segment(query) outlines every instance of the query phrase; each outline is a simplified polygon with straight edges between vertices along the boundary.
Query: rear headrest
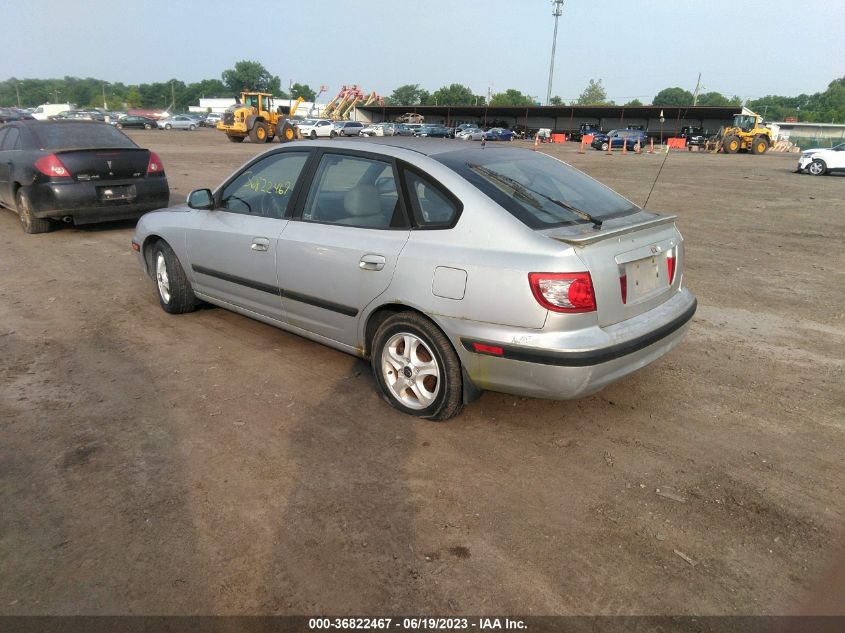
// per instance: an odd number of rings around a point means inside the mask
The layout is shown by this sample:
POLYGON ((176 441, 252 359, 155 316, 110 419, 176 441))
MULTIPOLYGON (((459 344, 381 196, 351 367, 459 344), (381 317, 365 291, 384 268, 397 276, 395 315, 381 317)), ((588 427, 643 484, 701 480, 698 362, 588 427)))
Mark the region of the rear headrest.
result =
POLYGON ((364 216, 373 215, 381 213, 381 209, 380 198, 377 189, 372 185, 359 185, 347 192, 344 198, 344 208, 347 213, 352 216, 364 216))

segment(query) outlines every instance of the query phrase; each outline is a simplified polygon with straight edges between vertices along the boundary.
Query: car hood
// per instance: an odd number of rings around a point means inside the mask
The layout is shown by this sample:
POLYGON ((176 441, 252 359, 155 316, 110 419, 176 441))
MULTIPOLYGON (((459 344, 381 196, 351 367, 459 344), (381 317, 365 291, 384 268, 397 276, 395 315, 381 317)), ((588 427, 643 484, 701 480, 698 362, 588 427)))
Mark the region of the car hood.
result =
POLYGON ((823 152, 829 151, 829 149, 827 148, 814 148, 802 151, 802 155, 811 155, 823 152))

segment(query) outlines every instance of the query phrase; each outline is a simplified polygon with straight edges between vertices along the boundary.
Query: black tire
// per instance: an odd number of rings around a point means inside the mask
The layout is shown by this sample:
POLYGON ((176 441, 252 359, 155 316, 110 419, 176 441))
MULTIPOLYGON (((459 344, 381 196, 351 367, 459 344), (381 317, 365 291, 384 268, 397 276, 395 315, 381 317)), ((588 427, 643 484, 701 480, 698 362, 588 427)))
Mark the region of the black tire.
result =
POLYGON ((165 125, 165 129, 167 130, 171 130, 172 129, 172 125, 168 123, 168 124, 165 125))
POLYGON ((761 135, 756 137, 753 141, 751 147, 752 153, 758 155, 763 154, 768 150, 769 146, 768 141, 766 137, 761 135))
POLYGON ((736 154, 739 150, 741 146, 741 142, 738 136, 734 135, 729 135, 723 139, 722 144, 723 151, 728 154, 736 154))
POLYGON ((144 129, 148 130, 152 129, 152 127, 151 125, 147 123, 148 124, 144 124, 144 129))
POLYGON ((312 130, 310 134, 310 139, 312 140, 316 140, 317 136, 316 131, 314 130, 312 130))
POLYGON ((821 176, 827 174, 827 168, 826 164, 823 160, 819 159, 814 159, 807 167, 806 172, 814 176, 821 176))
POLYGON ((51 225, 49 220, 35 217, 31 214, 31 206, 28 194, 23 188, 19 188, 16 194, 16 203, 18 215, 23 229, 25 233, 32 234, 44 233, 50 230, 51 225))
POLYGON ((607 151, 609 147, 609 143, 605 142, 601 144, 601 151, 607 151))
POLYGON ((265 143, 268 135, 267 125, 260 121, 259 121, 254 124, 253 128, 249 131, 249 135, 250 139, 253 143, 265 143))
POLYGON ((118 129, 123 129, 124 125, 120 123, 116 123, 115 127, 118 129))
POLYGON ((151 262, 153 278, 156 282, 156 290, 162 309, 171 314, 181 314, 194 311, 199 303, 195 296, 182 266, 174 252, 167 242, 160 240, 153 245, 151 262), (160 259, 163 260, 164 270, 167 276, 163 278, 160 270, 160 259), (165 294, 165 286, 169 296, 165 294))
MULTIPOLYGON (((463 391, 461 365, 456 353, 448 339, 438 327, 420 314, 413 312, 401 312, 385 320, 377 330, 371 345, 372 355, 371 364, 375 379, 383 398, 392 406, 406 414, 434 421, 446 420, 458 414, 463 406, 463 391), (403 380, 405 376, 416 377, 411 366, 415 361, 430 362, 434 360, 438 372, 436 376, 425 376, 416 379, 415 384, 424 384, 427 391, 435 394, 430 404, 421 408, 409 406, 400 401, 400 397, 387 382, 390 375, 395 375, 398 380, 403 380), (382 366, 387 362, 382 356, 391 339, 408 334, 422 343, 417 352, 418 358, 409 362, 404 369, 396 370, 392 365, 382 366)), ((422 405, 409 386, 399 391, 407 398, 422 405)))
POLYGON ((196 125, 192 124, 189 126, 189 130, 192 131, 196 130, 196 125))
POLYGON ((290 124, 285 124, 279 132, 278 135, 280 143, 284 143, 292 141, 296 139, 296 134, 294 128, 290 124))
POLYGON ((245 137, 241 136, 235 136, 227 135, 228 140, 231 142, 236 143, 242 143, 245 137))
POLYGON ((337 132, 335 130, 331 130, 330 133, 330 138, 334 138, 337 136, 337 132))

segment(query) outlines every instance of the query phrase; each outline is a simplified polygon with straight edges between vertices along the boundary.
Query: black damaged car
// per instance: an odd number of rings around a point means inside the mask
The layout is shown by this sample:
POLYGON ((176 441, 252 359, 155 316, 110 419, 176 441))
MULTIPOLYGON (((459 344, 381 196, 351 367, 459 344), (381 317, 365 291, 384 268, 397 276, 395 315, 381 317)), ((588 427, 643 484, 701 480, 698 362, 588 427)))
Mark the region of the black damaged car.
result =
POLYGON ((137 218, 147 211, 169 206, 169 187, 162 162, 154 152, 141 148, 120 131, 108 124, 91 121, 70 120, 66 121, 20 121, 8 123, 0 129, 0 204, 18 213, 25 233, 40 233, 48 231, 53 220, 80 224, 137 218))

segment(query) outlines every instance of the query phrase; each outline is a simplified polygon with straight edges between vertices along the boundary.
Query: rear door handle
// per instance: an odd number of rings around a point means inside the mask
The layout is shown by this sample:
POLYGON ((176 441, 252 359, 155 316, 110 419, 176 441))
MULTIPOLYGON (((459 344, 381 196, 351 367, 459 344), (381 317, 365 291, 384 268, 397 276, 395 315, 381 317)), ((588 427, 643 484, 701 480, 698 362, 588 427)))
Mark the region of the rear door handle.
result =
POLYGON ((384 256, 372 254, 366 254, 360 260, 359 267, 364 270, 371 270, 378 271, 384 268, 386 261, 384 256))
POLYGON ((253 239, 251 246, 251 250, 260 252, 268 251, 270 242, 269 238, 257 237, 253 239))

